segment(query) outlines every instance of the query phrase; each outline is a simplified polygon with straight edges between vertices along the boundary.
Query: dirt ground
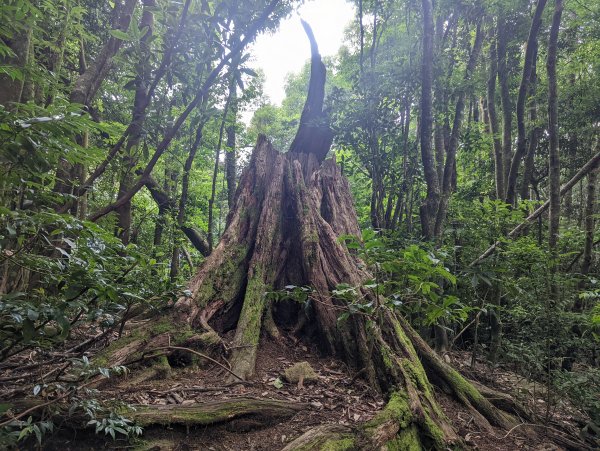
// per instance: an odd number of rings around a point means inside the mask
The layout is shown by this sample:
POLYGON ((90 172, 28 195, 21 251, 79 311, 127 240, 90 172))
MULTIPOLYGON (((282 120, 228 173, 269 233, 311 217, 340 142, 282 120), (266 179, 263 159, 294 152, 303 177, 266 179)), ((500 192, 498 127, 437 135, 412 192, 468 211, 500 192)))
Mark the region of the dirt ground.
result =
MULTIPOLYGON (((315 348, 283 338, 277 343, 266 339, 262 341, 256 368, 256 377, 249 383, 224 387, 225 372, 215 364, 204 369, 191 367, 174 368, 167 379, 145 380, 135 372, 116 380, 112 379, 98 387, 97 397, 107 401, 116 400, 134 405, 138 404, 162 406, 171 404, 190 405, 218 400, 242 398, 272 399, 304 404, 305 408, 289 419, 263 426, 257 429, 235 421, 218 425, 198 427, 145 427, 143 437, 132 443, 95 435, 91 432, 70 430, 66 425, 45 443, 44 449, 53 450, 129 449, 160 450, 279 450, 311 428, 325 424, 342 424, 350 427, 357 426, 373 417, 385 404, 383 397, 337 360, 320 356, 315 348), (304 383, 302 387, 285 381, 282 376, 286 368, 303 361, 310 364, 319 377, 316 381, 304 383)), ((467 445, 477 450, 557 450, 564 449, 544 438, 543 427, 538 435, 524 434, 519 427, 509 432, 502 430, 489 431, 480 429, 467 409, 440 391, 436 391, 438 401, 467 445)), ((472 369, 466 353, 455 353, 450 357, 453 365, 469 377, 503 392, 515 394, 517 388, 527 387, 524 381, 513 373, 490 366, 482 362, 472 369)), ((19 380, 19 374, 24 372, 21 367, 5 368, 4 376, 0 378, 0 399, 10 399, 27 380, 19 380)), ((554 413, 553 423, 559 422, 575 431, 576 415, 566 406, 554 413)), ((521 402, 539 404, 533 393, 528 398, 520 388, 521 402)))

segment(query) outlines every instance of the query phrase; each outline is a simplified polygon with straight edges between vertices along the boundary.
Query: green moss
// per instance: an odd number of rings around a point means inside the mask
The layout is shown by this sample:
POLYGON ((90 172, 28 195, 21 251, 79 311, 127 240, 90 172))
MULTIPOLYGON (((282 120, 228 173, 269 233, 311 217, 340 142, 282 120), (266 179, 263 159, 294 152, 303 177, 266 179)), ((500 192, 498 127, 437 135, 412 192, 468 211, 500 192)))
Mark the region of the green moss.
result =
POLYGON ((388 451, 421 451, 423 450, 419 436, 416 426, 412 425, 411 427, 401 430, 394 439, 387 443, 386 446, 388 451))
POLYGON ((371 420, 364 425, 365 432, 369 433, 369 431, 389 421, 398 422, 401 429, 407 428, 412 421, 413 417, 407 396, 405 393, 397 392, 393 392, 385 408, 380 412, 371 420))
POLYGON ((156 378, 160 379, 164 379, 169 377, 171 372, 171 367, 166 356, 164 355, 157 358, 156 363, 152 366, 156 371, 156 378))
POLYGON ((328 440, 321 446, 320 451, 345 451, 354 449, 355 440, 353 436, 347 436, 339 439, 328 440))
POLYGON ((161 320, 157 323, 152 325, 151 331, 154 335, 158 335, 164 333, 170 332, 174 327, 172 322, 168 319, 166 318, 161 320))
POLYGON ((262 276, 259 272, 250 280, 247 287, 243 306, 237 328, 242 332, 241 341, 238 345, 258 345, 260 335, 262 319, 265 303, 264 293, 270 290, 263 281, 262 276))

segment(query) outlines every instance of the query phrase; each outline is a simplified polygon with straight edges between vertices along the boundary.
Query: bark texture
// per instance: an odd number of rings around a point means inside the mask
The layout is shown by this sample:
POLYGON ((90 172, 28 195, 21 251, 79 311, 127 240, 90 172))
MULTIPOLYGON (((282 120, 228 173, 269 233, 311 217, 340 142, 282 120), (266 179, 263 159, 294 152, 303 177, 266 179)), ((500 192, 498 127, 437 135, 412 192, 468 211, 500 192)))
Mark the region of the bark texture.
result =
POLYGON ((423 44, 421 70, 421 105, 420 128, 420 139, 421 155, 427 189, 426 198, 420 209, 420 214, 423 233, 426 239, 432 238, 434 234, 435 219, 440 193, 440 183, 437 172, 435 158, 432 145, 432 129, 433 125, 432 98, 433 66, 433 42, 434 32, 433 9, 432 0, 422 0, 423 20, 423 44))
POLYGON ((551 252, 555 251, 557 245, 559 228, 560 214, 560 168, 559 147, 558 124, 558 92, 556 68, 558 36, 563 8, 563 0, 556 0, 548 46, 547 69, 549 83, 548 94, 548 118, 549 152, 550 210, 549 219, 549 245, 551 252))

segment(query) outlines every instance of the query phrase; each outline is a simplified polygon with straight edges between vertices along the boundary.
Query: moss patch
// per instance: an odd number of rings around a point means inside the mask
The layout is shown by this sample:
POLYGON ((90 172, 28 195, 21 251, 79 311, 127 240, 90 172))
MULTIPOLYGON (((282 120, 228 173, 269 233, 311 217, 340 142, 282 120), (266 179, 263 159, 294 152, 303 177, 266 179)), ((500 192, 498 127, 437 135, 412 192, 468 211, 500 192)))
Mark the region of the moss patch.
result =
POLYGON ((407 428, 410 424, 413 416, 410 407, 407 395, 399 392, 393 392, 385 408, 371 420, 364 425, 365 431, 369 436, 369 432, 375 428, 389 421, 398 422, 401 429, 407 428))
POLYGON ((339 439, 331 440, 327 440, 320 449, 322 451, 345 451, 354 449, 355 440, 353 436, 349 436, 339 439))
POLYGON ((396 437, 396 438, 387 443, 386 446, 388 451, 422 451, 423 449, 419 437, 417 428, 413 425, 411 427, 401 430, 396 437))

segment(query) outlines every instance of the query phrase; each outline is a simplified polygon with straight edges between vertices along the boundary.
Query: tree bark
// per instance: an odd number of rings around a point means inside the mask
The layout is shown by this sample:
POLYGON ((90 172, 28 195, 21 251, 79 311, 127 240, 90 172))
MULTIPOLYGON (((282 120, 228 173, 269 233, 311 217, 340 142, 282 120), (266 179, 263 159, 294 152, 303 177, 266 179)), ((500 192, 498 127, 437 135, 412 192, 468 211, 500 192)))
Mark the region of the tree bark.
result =
POLYGON ((587 187, 587 194, 585 212, 585 242, 581 267, 581 273, 584 277, 588 275, 592 264, 595 226, 596 222, 595 219, 597 196, 598 167, 588 174, 587 187))
POLYGON ((433 45, 434 31, 433 8, 431 0, 422 0, 423 27, 422 34, 421 90, 420 123, 420 137, 421 155, 427 190, 426 198, 420 208, 422 233, 426 240, 434 237, 435 219, 440 193, 440 186, 436 170, 435 157, 433 153, 432 142, 433 115, 432 108, 433 58, 433 45))
POLYGON ((505 198, 504 174, 504 161, 496 108, 496 81, 498 74, 497 35, 495 41, 490 44, 489 63, 490 67, 487 85, 487 110, 489 121, 490 131, 492 135, 494 152, 495 174, 496 194, 496 198, 502 200, 505 198))
POLYGON ((227 119, 229 107, 233 97, 235 89, 235 82, 233 76, 232 76, 230 81, 228 95, 224 108, 220 126, 217 146, 215 150, 215 157, 211 188, 211 195, 208 202, 208 236, 210 249, 212 250, 215 242, 214 223, 214 206, 216 195, 216 188, 220 161, 221 149, 223 140, 223 136, 227 119))
POLYGON ((234 124, 227 127, 227 148, 225 161, 226 171, 226 178, 228 201, 228 208, 231 209, 234 203, 234 198, 236 189, 237 167, 236 142, 236 133, 235 124, 234 124))
POLYGON ((518 136, 517 137, 517 147, 511 162, 508 176, 506 202, 512 205, 516 205, 517 183, 518 173, 521 162, 526 152, 527 148, 525 117, 525 110, 527 97, 534 59, 536 52, 536 41, 542 21, 542 14, 546 5, 546 0, 538 0, 532 21, 526 46, 523 70, 516 106, 518 136))
POLYGON ((529 136, 527 153, 525 159, 524 168, 521 187, 520 191, 521 199, 530 199, 530 187, 533 181, 535 166, 535 155, 537 148, 539 137, 543 130, 537 123, 537 103, 535 98, 537 87, 537 60, 538 44, 535 40, 535 53, 530 82, 530 89, 529 96, 531 99, 529 111, 529 117, 532 128, 529 136))
MULTIPOLYGON (((143 29, 147 27, 147 32, 140 38, 140 49, 139 60, 137 64, 136 86, 132 116, 131 129, 122 159, 120 184, 118 193, 118 197, 122 196, 132 187, 135 174, 134 169, 138 161, 138 149, 141 139, 146 116, 146 110, 145 106, 149 103, 148 98, 148 87, 151 75, 149 43, 153 35, 154 15, 152 11, 156 4, 156 0, 144 0, 142 16, 138 28, 143 29)), ((129 244, 132 215, 131 199, 116 210, 119 235, 124 245, 129 244)))
MULTIPOLYGON (((554 261, 557 257, 556 250, 558 239, 560 216, 560 170, 558 114, 558 91, 556 69, 558 36, 563 8, 563 0, 555 0, 555 9, 552 21, 548 45, 547 64, 546 62, 549 83, 548 94, 548 123, 549 145, 549 174, 550 194, 549 207, 550 211, 549 218, 549 247, 554 261)), ((556 261, 550 264, 554 271, 556 270, 556 261)))
POLYGON ((20 72, 19 77, 12 78, 6 74, 0 74, 0 104, 10 111, 14 111, 15 107, 12 103, 17 103, 21 102, 26 76, 26 68, 30 61, 31 56, 30 49, 30 44, 32 37, 32 26, 15 34, 12 40, 7 40, 6 44, 12 51, 15 55, 5 57, 0 60, 1 64, 12 66, 20 72))
POLYGON ((508 172, 512 155, 512 122, 513 108, 511 98, 509 82, 510 74, 507 64, 508 25, 506 19, 500 18, 498 22, 497 37, 496 45, 497 49, 498 65, 498 78, 500 87, 502 111, 503 115, 502 151, 503 155, 503 167, 504 171, 503 178, 503 183, 505 192, 508 179, 508 172))

